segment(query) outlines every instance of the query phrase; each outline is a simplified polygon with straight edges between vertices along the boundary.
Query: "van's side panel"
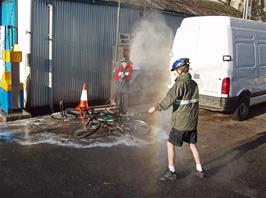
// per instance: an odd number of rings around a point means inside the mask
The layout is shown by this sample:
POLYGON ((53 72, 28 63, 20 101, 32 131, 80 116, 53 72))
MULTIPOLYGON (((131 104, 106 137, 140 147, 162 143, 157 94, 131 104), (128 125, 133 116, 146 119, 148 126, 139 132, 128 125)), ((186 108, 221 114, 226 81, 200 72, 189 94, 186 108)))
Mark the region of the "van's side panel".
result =
POLYGON ((238 96, 240 95, 242 91, 249 90, 250 93, 257 91, 256 81, 255 80, 256 62, 256 58, 255 53, 256 55, 255 37, 254 32, 247 30, 246 30, 235 28, 232 29, 233 35, 233 41, 234 39, 233 45, 234 51, 233 58, 234 70, 232 82, 232 91, 231 96, 238 96))
POLYGON ((265 31, 256 31, 255 34, 256 42, 255 40, 256 50, 256 64, 255 77, 258 90, 254 93, 252 93, 250 103, 250 105, 259 104, 257 103, 265 102, 266 100, 266 28, 265 26, 265 31))
POLYGON ((266 94, 266 29, 265 32, 256 32, 256 47, 257 45, 256 51, 257 49, 256 58, 256 63, 257 69, 255 75, 257 79, 257 84, 259 91, 260 92, 266 94))
POLYGON ((232 95, 237 96, 241 95, 242 92, 248 90, 250 94, 250 105, 257 104, 266 100, 266 31, 259 31, 247 29, 241 29, 237 28, 233 30, 234 40, 234 58, 235 56, 234 65, 234 70, 232 86, 233 84, 233 89, 232 95))

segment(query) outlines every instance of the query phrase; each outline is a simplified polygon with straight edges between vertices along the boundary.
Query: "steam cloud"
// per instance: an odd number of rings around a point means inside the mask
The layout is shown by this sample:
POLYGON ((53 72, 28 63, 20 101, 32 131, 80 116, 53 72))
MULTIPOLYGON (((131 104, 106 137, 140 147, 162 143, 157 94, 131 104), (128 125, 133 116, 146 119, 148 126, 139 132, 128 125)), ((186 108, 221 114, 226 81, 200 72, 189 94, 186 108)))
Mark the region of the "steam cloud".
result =
POLYGON ((136 25, 133 32, 134 38, 131 45, 130 50, 130 59, 134 65, 138 66, 142 69, 147 69, 154 68, 158 70, 168 70, 169 58, 169 54, 171 50, 173 39, 173 32, 167 25, 165 21, 164 17, 158 14, 151 14, 136 25))

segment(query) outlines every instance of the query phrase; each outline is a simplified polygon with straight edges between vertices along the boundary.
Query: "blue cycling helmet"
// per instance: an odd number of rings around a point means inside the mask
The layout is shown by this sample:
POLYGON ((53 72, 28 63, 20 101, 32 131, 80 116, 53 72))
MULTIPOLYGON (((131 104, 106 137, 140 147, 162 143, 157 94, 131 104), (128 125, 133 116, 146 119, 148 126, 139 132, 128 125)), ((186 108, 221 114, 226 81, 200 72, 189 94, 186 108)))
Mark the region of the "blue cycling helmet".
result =
POLYGON ((188 66, 189 68, 189 58, 181 58, 177 60, 173 63, 171 71, 173 71, 179 68, 180 67, 184 66, 188 66))

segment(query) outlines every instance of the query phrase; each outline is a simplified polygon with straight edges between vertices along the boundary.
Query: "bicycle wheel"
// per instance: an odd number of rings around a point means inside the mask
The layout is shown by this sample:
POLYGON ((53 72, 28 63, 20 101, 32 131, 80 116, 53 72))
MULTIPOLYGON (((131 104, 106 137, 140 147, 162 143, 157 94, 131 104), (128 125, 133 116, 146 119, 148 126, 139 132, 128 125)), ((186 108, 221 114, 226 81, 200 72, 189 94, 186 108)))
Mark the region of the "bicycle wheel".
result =
POLYGON ((129 119, 131 120, 126 120, 122 121, 121 126, 122 129, 123 127, 123 130, 127 132, 131 132, 132 134, 139 135, 147 135, 151 130, 151 128, 149 124, 141 120, 133 120, 129 119))
POLYGON ((77 138, 82 139, 80 138, 84 138, 91 135, 97 131, 100 127, 101 123, 100 122, 96 120, 93 120, 88 122, 84 125, 83 125, 74 132, 73 135, 77 138))
POLYGON ((55 112, 57 113, 53 113, 51 116, 53 119, 65 121, 69 121, 74 119, 78 116, 74 114, 69 112, 55 112))

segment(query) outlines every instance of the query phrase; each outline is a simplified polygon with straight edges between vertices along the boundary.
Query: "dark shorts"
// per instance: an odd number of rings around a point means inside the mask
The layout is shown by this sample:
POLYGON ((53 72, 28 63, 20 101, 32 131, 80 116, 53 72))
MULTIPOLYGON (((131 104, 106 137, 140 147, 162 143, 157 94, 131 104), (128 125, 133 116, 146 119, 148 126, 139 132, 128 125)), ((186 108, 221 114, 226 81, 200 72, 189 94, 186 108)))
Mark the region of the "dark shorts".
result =
POLYGON ((197 142, 197 130, 189 131, 179 131, 173 128, 170 133, 168 141, 173 144, 177 146, 182 146, 183 142, 194 144, 198 143, 197 142))

